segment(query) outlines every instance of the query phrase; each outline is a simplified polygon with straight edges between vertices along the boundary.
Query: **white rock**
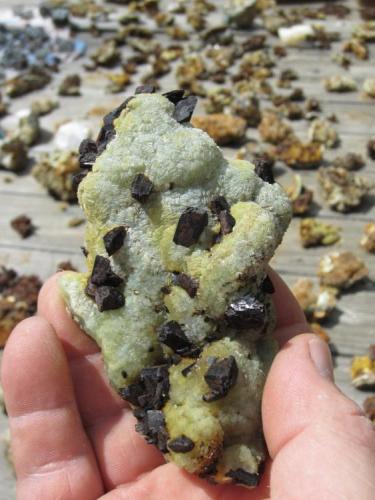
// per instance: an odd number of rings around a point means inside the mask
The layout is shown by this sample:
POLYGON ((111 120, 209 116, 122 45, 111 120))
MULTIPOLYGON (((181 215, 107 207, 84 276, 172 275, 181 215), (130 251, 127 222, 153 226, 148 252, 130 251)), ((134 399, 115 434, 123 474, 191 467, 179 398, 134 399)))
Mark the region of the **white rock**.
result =
POLYGON ((85 139, 91 137, 91 129, 89 123, 86 121, 70 121, 60 126, 57 131, 54 140, 54 144, 57 149, 62 150, 77 150, 81 142, 85 139))
POLYGON ((311 25, 303 24, 293 25, 295 26, 286 27, 282 27, 278 29, 278 35, 280 39, 284 44, 289 45, 297 45, 302 42, 306 40, 307 37, 314 34, 314 31, 311 25))

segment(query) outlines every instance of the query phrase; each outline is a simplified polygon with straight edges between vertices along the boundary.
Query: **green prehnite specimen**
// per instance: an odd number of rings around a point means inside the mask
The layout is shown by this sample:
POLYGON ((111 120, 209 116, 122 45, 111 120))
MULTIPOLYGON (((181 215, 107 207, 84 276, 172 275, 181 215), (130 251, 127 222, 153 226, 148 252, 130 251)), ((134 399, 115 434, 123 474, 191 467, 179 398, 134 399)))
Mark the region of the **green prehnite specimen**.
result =
POLYGON ((85 241, 88 273, 66 272, 60 279, 61 289, 69 311, 84 331, 94 339, 101 348, 109 379, 118 392, 131 403, 138 421, 137 430, 164 453, 166 458, 189 471, 222 483, 236 483, 251 487, 258 484, 266 452, 263 440, 260 405, 266 375, 277 348, 271 334, 276 323, 272 302, 273 285, 267 274, 267 264, 281 240, 291 218, 290 202, 282 189, 273 179, 271 168, 266 160, 259 160, 256 166, 244 161, 227 161, 218 147, 206 133, 191 126, 189 121, 197 99, 193 96, 183 97, 183 91, 173 91, 163 96, 154 94, 152 88, 146 86, 106 118, 96 143, 87 139, 80 147, 80 160, 83 170, 77 196, 87 218, 85 241))

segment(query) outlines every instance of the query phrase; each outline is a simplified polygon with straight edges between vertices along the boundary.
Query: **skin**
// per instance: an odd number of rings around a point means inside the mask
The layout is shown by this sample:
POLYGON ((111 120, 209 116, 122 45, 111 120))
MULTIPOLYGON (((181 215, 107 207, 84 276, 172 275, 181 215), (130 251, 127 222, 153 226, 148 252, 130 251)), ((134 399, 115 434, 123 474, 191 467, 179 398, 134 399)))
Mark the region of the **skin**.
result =
POLYGON ((235 486, 216 486, 184 472, 172 464, 166 464, 158 451, 146 443, 134 430, 135 420, 129 408, 108 386, 97 347, 78 327, 68 315, 58 292, 55 275, 44 286, 40 294, 37 316, 24 321, 16 327, 6 345, 2 366, 2 381, 12 437, 12 448, 17 478, 17 500, 24 500, 93 500, 170 500, 258 500, 262 499, 293 500, 318 500, 352 499, 371 500, 375 498, 375 431, 356 404, 344 396, 333 383, 331 359, 327 345, 308 331, 304 317, 289 289, 275 273, 270 271, 276 290, 274 299, 278 314, 277 337, 282 347, 275 359, 267 379, 262 406, 265 437, 270 456, 262 482, 254 491, 235 486))

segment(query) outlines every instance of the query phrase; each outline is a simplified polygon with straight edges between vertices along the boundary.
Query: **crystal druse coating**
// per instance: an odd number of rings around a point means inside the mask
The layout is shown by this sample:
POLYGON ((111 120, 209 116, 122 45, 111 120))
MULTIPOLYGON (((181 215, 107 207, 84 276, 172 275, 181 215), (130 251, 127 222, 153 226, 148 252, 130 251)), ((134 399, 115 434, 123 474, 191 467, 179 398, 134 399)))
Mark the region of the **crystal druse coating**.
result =
POLYGON ((132 406, 138 422, 136 428, 150 444, 157 446, 168 460, 189 471, 219 483, 235 483, 254 488, 259 482, 266 451, 263 439, 260 404, 266 375, 277 348, 272 335, 276 321, 272 302, 273 284, 267 274, 267 266, 291 219, 291 207, 287 196, 273 178, 271 168, 264 160, 255 165, 239 160, 227 161, 209 135, 189 124, 197 98, 176 90, 160 96, 147 85, 107 116, 96 141, 85 142, 80 149, 80 162, 83 170, 78 189, 78 199, 87 219, 85 238, 86 273, 66 272, 60 277, 60 287, 70 313, 83 329, 101 348, 106 370, 112 385, 132 406))

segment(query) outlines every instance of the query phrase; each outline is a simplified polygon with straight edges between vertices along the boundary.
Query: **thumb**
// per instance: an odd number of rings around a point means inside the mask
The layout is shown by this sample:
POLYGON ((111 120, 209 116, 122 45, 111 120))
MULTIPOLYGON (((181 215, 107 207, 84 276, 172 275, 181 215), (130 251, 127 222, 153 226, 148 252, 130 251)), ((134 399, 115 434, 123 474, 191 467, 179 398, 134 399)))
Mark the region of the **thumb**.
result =
POLYGON ((266 382, 262 407, 265 436, 271 457, 273 460, 271 470, 271 498, 294 500, 317 500, 350 499, 373 500, 375 496, 375 434, 374 427, 355 403, 343 395, 333 382, 331 357, 327 344, 314 335, 304 334, 295 337, 286 343, 276 357, 266 382))

